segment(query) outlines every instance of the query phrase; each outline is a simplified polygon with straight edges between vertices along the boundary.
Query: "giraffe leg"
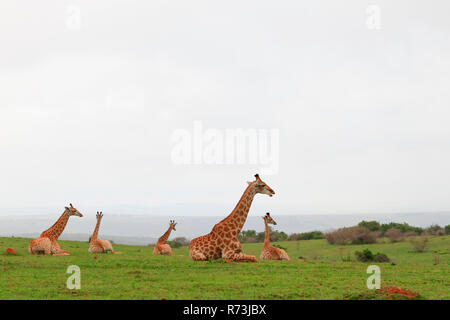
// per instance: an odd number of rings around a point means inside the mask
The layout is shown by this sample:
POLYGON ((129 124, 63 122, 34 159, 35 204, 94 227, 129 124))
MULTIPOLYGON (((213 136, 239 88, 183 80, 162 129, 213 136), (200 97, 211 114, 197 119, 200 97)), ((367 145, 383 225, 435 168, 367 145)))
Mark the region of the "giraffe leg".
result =
POLYGON ((101 240, 95 239, 91 239, 90 246, 88 250, 89 252, 94 253, 105 253, 104 247, 101 240))
POLYGON ((97 245, 90 245, 89 249, 87 250, 91 253, 103 253, 104 251, 102 247, 97 245))
POLYGON ((288 255, 285 250, 281 249, 279 250, 280 256, 280 260, 287 260, 289 261, 290 259, 288 255))
POLYGON ((196 248, 190 248, 189 253, 192 260, 197 261, 204 261, 208 260, 206 256, 199 250, 196 248))
POLYGON ((161 254, 168 255, 173 255, 173 253, 172 253, 170 245, 166 244, 162 244, 164 245, 161 245, 161 250, 160 248, 161 254))
POLYGON ((54 255, 70 255, 70 252, 66 250, 61 250, 60 246, 59 245, 55 240, 52 244, 52 249, 51 249, 54 255))
POLYGON ((153 252, 153 254, 160 254, 159 246, 157 245, 155 245, 153 252))
POLYGON ((237 253, 231 249, 230 249, 223 251, 222 256, 223 258, 228 259, 232 261, 239 262, 257 262, 257 260, 255 256, 245 254, 241 253, 237 253))
POLYGON ((111 251, 113 254, 114 252, 112 246, 110 242, 111 241, 105 240, 101 240, 98 242, 100 242, 102 246, 105 253, 108 253, 106 252, 111 251))

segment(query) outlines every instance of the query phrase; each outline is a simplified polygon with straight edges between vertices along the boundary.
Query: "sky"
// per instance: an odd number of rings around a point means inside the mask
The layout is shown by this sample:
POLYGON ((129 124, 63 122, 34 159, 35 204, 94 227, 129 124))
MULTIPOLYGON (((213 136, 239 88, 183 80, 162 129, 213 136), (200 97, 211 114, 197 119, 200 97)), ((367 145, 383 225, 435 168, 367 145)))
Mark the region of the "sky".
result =
MULTIPOLYGON (((424 212, 450 212, 450 89, 450 26, 448 1, 324 1, 159 1, 44 1, 39 2, 5 1, 0 4, 0 208, 48 207, 58 211, 71 202, 79 209, 114 207, 173 208, 178 216, 197 215, 210 207, 212 216, 231 211, 255 173, 260 173, 262 178, 276 193, 273 198, 258 194, 254 202, 255 210, 277 214, 322 214, 424 212), (226 131, 239 129, 266 134, 273 138, 270 158, 278 164, 272 172, 264 171, 263 158, 258 157, 256 162, 208 163, 203 157, 199 163, 177 163, 173 157, 179 131, 195 137, 195 124, 210 132, 202 137, 201 155, 207 151, 207 141, 219 141, 226 131), (378 15, 369 9, 371 5, 378 9, 378 15)), ((243 151, 253 152, 249 143, 243 151)), ((258 140, 257 151, 265 145, 258 140)), ((149 209, 147 214, 159 213, 149 209)))

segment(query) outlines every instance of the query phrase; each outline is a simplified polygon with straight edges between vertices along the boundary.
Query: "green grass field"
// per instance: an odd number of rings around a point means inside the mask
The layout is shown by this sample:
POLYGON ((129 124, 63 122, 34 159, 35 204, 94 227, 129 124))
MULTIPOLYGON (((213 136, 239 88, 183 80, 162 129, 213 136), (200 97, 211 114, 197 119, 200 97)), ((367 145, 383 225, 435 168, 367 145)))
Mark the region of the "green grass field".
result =
MULTIPOLYGON (((396 286, 417 292, 425 299, 450 299, 450 236, 431 238, 427 251, 422 253, 413 252, 409 242, 391 243, 380 243, 369 245, 350 245, 341 250, 339 245, 330 245, 324 240, 293 241, 278 243, 287 249, 292 261, 260 261, 256 263, 228 263, 222 260, 207 262, 195 262, 189 259, 187 246, 173 250, 174 256, 152 256, 153 247, 114 245, 115 250, 123 254, 92 254, 87 251, 89 246, 88 242, 59 241, 62 248, 71 251, 71 256, 35 256, 27 253, 29 239, 17 238, 0 238, 0 249, 2 253, 9 247, 17 251, 17 256, 0 254, 0 299, 350 299, 373 292, 367 289, 366 282, 369 275, 365 271, 370 264, 380 265, 382 286, 396 286), (366 248, 387 254, 395 263, 363 263, 355 261, 353 253, 366 248), (69 275, 66 271, 69 265, 78 265, 81 270, 81 290, 70 290, 65 287, 69 275), (439 263, 435 264, 435 251, 439 251, 439 263), (352 261, 343 261, 341 256, 352 256, 352 261), (307 259, 298 259, 299 255, 307 259)), ((243 244, 243 252, 259 256, 263 244, 243 244)))

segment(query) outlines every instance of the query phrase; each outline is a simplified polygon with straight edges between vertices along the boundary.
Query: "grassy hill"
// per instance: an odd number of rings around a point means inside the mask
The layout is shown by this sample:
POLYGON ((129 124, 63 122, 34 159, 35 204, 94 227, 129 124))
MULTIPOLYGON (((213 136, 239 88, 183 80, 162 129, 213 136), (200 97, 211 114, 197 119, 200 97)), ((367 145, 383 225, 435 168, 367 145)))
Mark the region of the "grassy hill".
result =
MULTIPOLYGON (((260 261, 256 263, 228 263, 222 260, 207 262, 195 262, 190 260, 187 247, 173 249, 175 256, 152 256, 153 247, 120 245, 114 245, 115 250, 123 254, 92 254, 87 251, 89 246, 88 242, 60 241, 62 249, 70 250, 71 256, 33 256, 26 251, 30 239, 18 238, 0 238, 0 250, 2 254, 8 247, 18 251, 16 256, 0 254, 0 299, 348 299, 361 297, 382 298, 366 288, 367 275, 366 270, 370 264, 380 265, 382 286, 395 286, 416 292, 426 299, 450 299, 450 236, 431 237, 428 250, 421 253, 413 252, 411 245, 407 242, 341 246, 328 244, 325 240, 291 241, 277 243, 287 249, 292 261, 260 261), (355 261, 354 251, 366 249, 387 254, 394 263, 363 263, 355 261), (81 290, 70 290, 66 288, 66 281, 70 275, 65 272, 70 265, 78 265, 81 270, 81 290), (351 256, 353 261, 342 261, 345 256, 351 256), (435 259, 435 251, 439 251, 439 264, 435 259), (299 255, 306 259, 298 259, 299 255)), ((243 244, 243 252, 260 256, 262 244, 243 244)))

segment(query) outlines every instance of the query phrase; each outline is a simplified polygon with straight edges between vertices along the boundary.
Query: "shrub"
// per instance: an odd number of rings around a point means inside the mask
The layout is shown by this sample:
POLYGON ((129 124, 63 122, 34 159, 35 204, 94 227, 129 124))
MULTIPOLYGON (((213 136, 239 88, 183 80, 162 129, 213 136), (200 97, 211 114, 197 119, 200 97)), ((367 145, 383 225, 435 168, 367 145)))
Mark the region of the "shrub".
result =
POLYGON ((357 260, 361 262, 379 262, 381 263, 386 262, 390 262, 390 259, 385 254, 381 253, 377 253, 374 255, 369 249, 365 249, 361 252, 362 251, 355 251, 355 255, 357 260))
POLYGON ((400 230, 396 228, 390 228, 390 229, 386 231, 385 236, 388 237, 391 242, 398 242, 403 240, 404 238, 404 236, 400 230))
POLYGON ((170 245, 170 247, 174 248, 178 248, 183 246, 183 244, 181 242, 173 240, 169 240, 171 241, 166 241, 166 243, 170 245))
POLYGON ((435 225, 431 225, 431 226, 425 229, 426 232, 431 235, 435 235, 440 236, 445 234, 445 230, 438 225, 436 223, 435 225))
MULTIPOLYGON (((262 242, 264 241, 265 237, 265 231, 263 232, 256 233, 256 231, 252 230, 246 230, 248 231, 243 231, 239 234, 238 239, 241 243, 262 242)), ((273 231, 271 227, 269 227, 269 237, 270 241, 274 242, 279 241, 283 241, 288 240, 288 236, 285 232, 281 231, 273 231)))
POLYGON ((387 256, 386 254, 381 253, 377 253, 374 257, 374 262, 379 262, 381 263, 386 262, 390 262, 390 260, 387 256))
POLYGON ((257 234, 255 230, 244 230, 243 232, 242 230, 238 236, 238 240, 242 243, 247 243, 249 239, 256 239, 257 234))
POLYGON ((422 252, 426 250, 428 243, 428 238, 425 236, 419 236, 421 237, 416 237, 410 238, 409 242, 412 244, 414 251, 418 252, 422 252))
POLYGON ((446 234, 449 235, 450 235, 450 225, 446 225, 444 229, 446 234))
POLYGON ((184 237, 177 237, 172 240, 178 242, 182 244, 182 246, 189 246, 190 242, 190 240, 184 237))
POLYGON ((362 221, 357 225, 361 227, 365 227, 367 228, 371 231, 378 231, 380 228, 380 226, 379 222, 375 221, 362 221))
POLYGON ((245 239, 245 243, 256 243, 257 241, 256 237, 249 237, 245 239))
MULTIPOLYGON (((256 237, 256 241, 259 242, 263 242, 265 238, 265 232, 261 232, 257 233, 256 237)), ((269 226, 269 236, 270 234, 271 229, 269 226)))
POLYGON ((311 231, 313 232, 295 233, 291 234, 288 239, 289 240, 295 241, 296 240, 306 240, 319 239, 323 239, 324 237, 323 233, 319 231, 311 231))
POLYGON ((370 231, 367 227, 355 226, 357 227, 343 228, 339 229, 335 231, 325 234, 325 237, 330 244, 366 244, 375 243, 377 238, 379 237, 380 233, 379 231, 370 231))
POLYGON ((283 231, 279 232, 280 231, 275 231, 270 233, 270 240, 275 242, 276 241, 286 241, 288 239, 288 235, 284 232, 283 231))
POLYGON ((394 228, 398 229, 403 233, 408 232, 412 232, 416 234, 420 234, 424 231, 422 228, 418 227, 413 227, 406 223, 401 223, 403 224, 397 223, 392 222, 387 224, 383 224, 380 226, 380 230, 384 235, 389 229, 394 228))
POLYGON ((355 255, 358 261, 363 262, 368 262, 373 261, 374 257, 373 253, 368 249, 364 249, 361 253, 361 251, 355 251, 355 255))

